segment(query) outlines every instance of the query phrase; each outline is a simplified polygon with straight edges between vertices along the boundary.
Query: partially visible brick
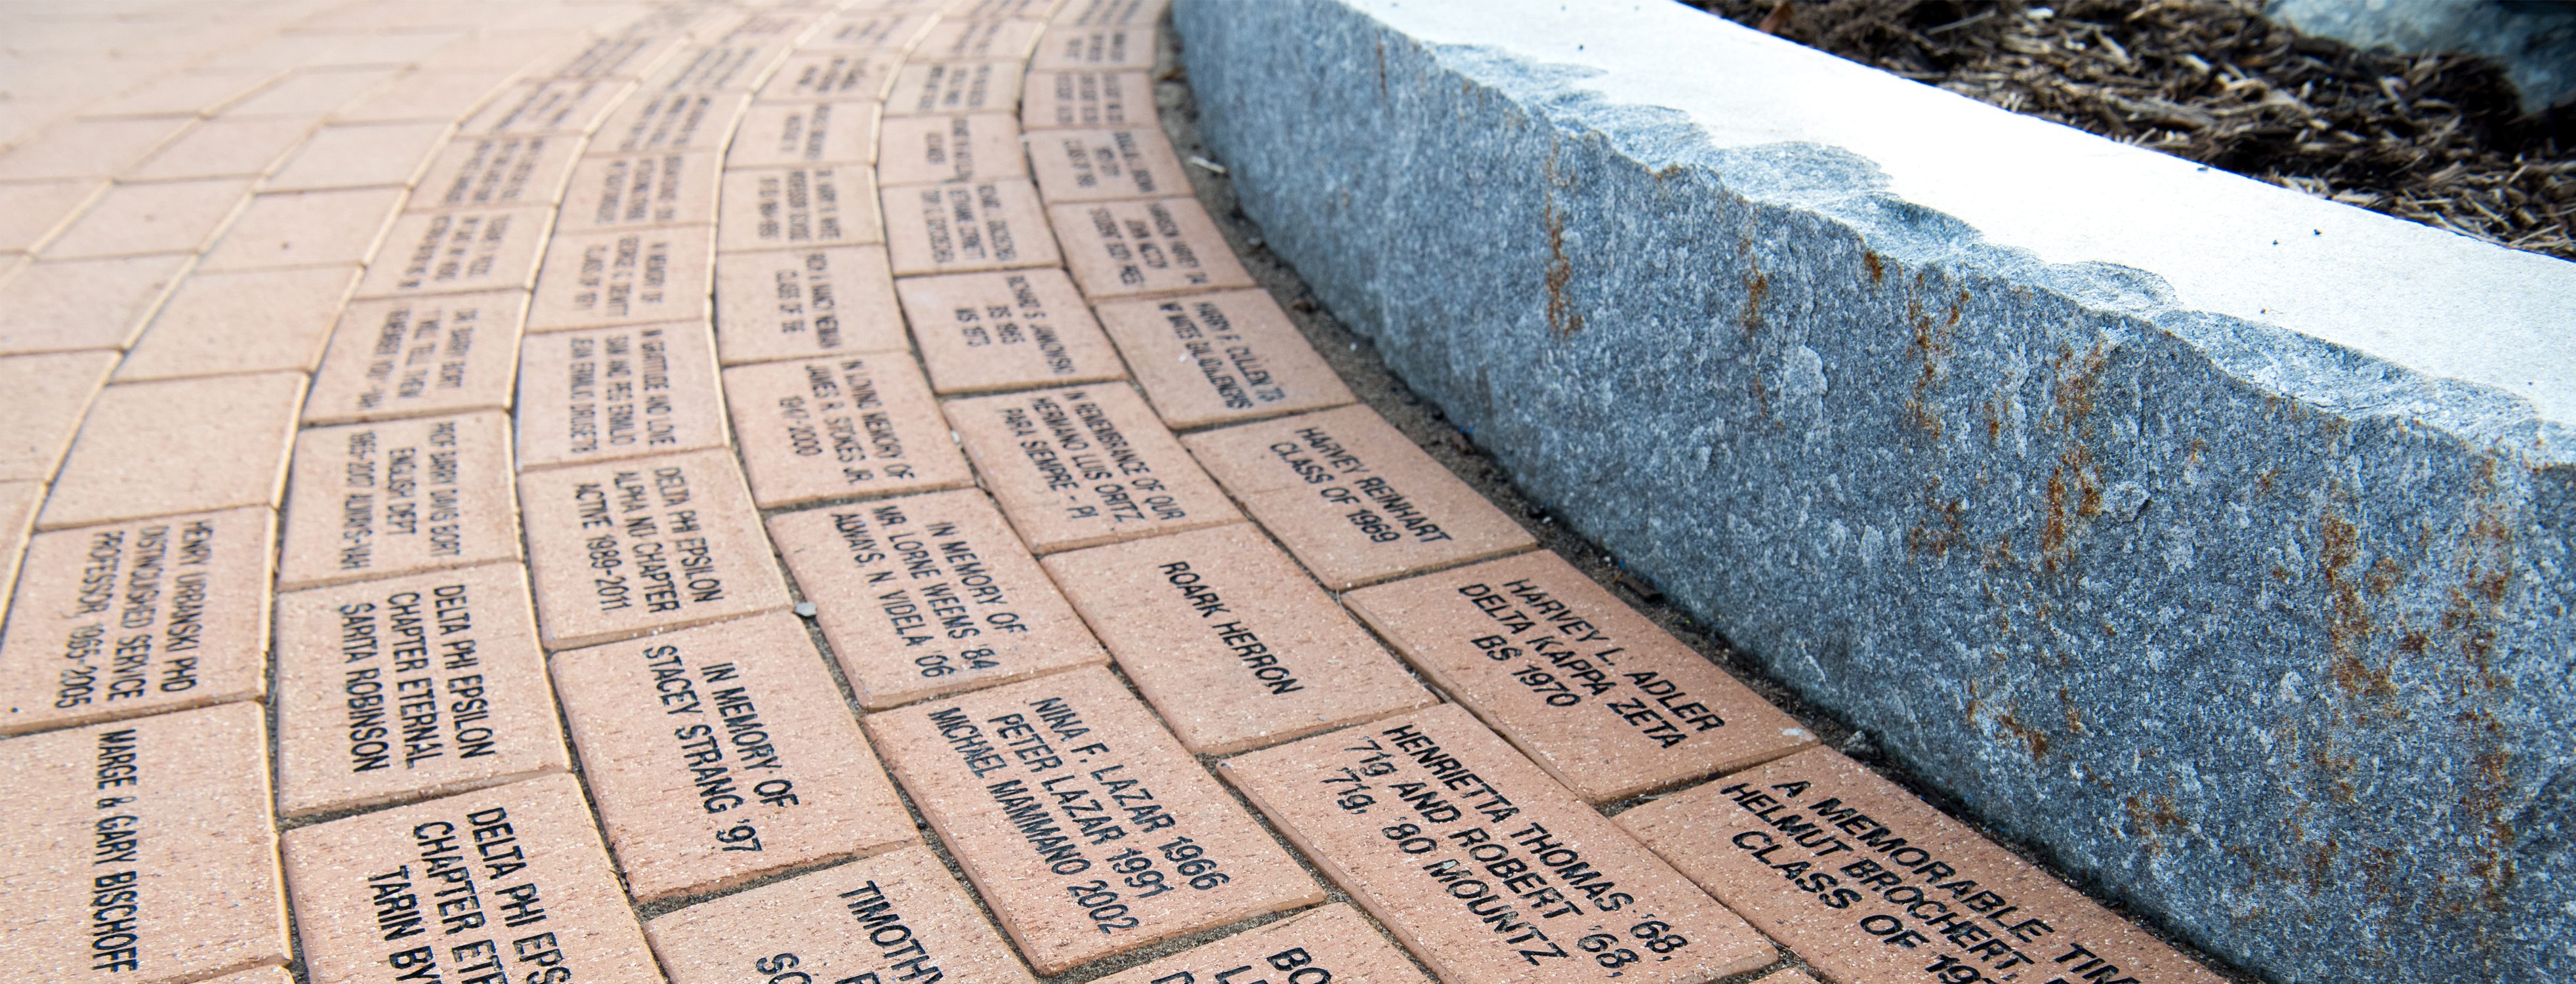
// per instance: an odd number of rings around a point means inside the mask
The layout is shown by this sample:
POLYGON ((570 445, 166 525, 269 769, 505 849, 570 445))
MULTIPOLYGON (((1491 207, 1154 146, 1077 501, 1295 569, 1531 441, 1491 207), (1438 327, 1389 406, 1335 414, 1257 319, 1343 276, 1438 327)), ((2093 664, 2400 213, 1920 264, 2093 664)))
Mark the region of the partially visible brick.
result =
POLYGON ((1039 974, 1054 975, 1095 959, 1248 917, 1323 902, 1323 893, 1108 672, 1093 667, 871 715, 863 722, 899 778, 1039 974))
POLYGON ((392 984, 410 974, 412 980, 518 979, 562 968, 587 984, 659 984, 662 980, 600 842, 578 780, 559 774, 304 827, 283 835, 285 865, 306 979, 314 984, 392 984))
POLYGON ((944 408, 982 478, 1031 550, 1040 554, 1241 521, 1240 514, 1128 386, 1109 384, 949 401, 944 408))
POLYGON ((1248 977, 1309 982, 1364 981, 1373 984, 1431 984, 1399 948, 1389 943, 1351 904, 1336 902, 1099 979, 1100 984, 1171 984, 1248 977))
POLYGON ((1327 586, 1344 590, 1422 571, 1532 548, 1537 544, 1530 534, 1366 406, 1345 407, 1198 433, 1183 439, 1195 457, 1327 586))
POLYGON ((672 984, 737 984, 748 967, 756 975, 785 975, 788 981, 900 981, 907 973, 919 981, 964 984, 1030 984, 1029 972, 931 852, 912 846, 687 908, 649 921, 645 930, 672 984))
POLYGON ((767 527, 804 595, 817 606, 816 618, 862 707, 878 710, 926 698, 1109 661, 1107 654, 980 490, 963 490, 773 515, 767 527))
POLYGON ((1931 980, 2218 981, 2214 974, 1898 787, 1830 749, 1816 748, 1620 813, 1616 821, 1728 905, 1838 983, 1893 984, 1931 980))
POLYGON ((1454 698, 1471 707, 1557 779, 1592 802, 1608 802, 1691 779, 1731 771, 1813 745, 1815 736, 1744 685, 1628 607, 1552 552, 1539 551, 1355 591, 1342 598, 1362 619, 1454 698))
POLYGON ((51 982, 170 982, 284 963, 290 958, 276 839, 267 793, 266 729, 257 703, 234 704, 11 740, 0 770, 8 795, 0 807, 0 848, 9 856, 9 889, 0 899, 15 978, 51 982))
POLYGON ((513 562, 284 593, 277 598, 278 774, 280 813, 290 817, 443 795, 566 770, 570 767, 535 631, 525 573, 513 562))
POLYGON ((550 661, 564 711, 629 891, 638 902, 716 890, 788 868, 876 853, 920 841, 912 821, 798 621, 783 612, 556 654, 550 661))
POLYGON ((1460 705, 1446 705, 1226 760, 1217 769, 1312 860, 1446 981, 1595 982, 1616 971, 1622 980, 1694 984, 1758 969, 1776 959, 1771 943, 1581 799, 1537 769, 1460 705))

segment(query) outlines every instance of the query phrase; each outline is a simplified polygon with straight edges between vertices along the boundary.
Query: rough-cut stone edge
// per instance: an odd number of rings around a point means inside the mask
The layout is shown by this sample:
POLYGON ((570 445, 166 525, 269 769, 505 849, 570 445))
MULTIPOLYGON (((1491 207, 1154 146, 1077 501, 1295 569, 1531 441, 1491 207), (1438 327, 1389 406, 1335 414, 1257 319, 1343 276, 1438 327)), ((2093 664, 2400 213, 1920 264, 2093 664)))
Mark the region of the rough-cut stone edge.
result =
MULTIPOLYGON (((2555 906, 2496 876, 2518 862, 2525 887, 2547 879, 2546 836, 2520 832, 2569 810, 2567 711, 2544 654, 2569 649, 2566 531, 2576 519, 2576 456, 2562 387, 2530 399, 2489 371, 2518 359, 2543 381, 2569 350, 2547 306, 2576 295, 2576 269, 2218 174, 1950 97, 1710 21, 1674 44, 1699 45, 1697 65, 1642 59, 1551 18, 1605 19, 1530 1, 1526 13, 1365 0, 1257 8, 1181 0, 1173 16, 1188 45, 1205 136, 1270 245, 1537 497, 1731 635, 1806 696, 1878 733, 1925 778, 2202 945, 2286 979, 2368 972, 2410 980, 2563 977, 2565 932, 2555 906), (1597 257, 1658 271, 1673 259, 1623 248, 1720 211, 1735 227, 1701 233, 1767 259, 1932 278, 1934 288, 1994 290, 1971 313, 2057 323, 2100 346, 2059 366, 2022 368, 2077 384, 2039 395, 2138 400, 2140 382, 2222 392, 2223 439, 2279 460, 2293 504, 2260 500, 2304 583, 2269 603, 2287 614, 2204 603, 2200 613, 2285 623, 2237 632, 2230 651, 2174 653, 2150 632, 2116 644, 2126 668, 2057 653, 2056 679, 2162 690, 2169 703, 2087 720, 2132 735, 2114 760, 2044 686, 1968 695, 1984 653, 1941 650, 1936 632, 1900 632, 1887 653, 1831 637, 1840 627, 1729 578, 1810 576, 1796 553, 1867 550, 1840 522, 1790 543, 1757 525, 1807 511, 1795 497, 1681 530, 1687 496, 1619 503, 1709 442, 1685 423, 1664 449, 1603 463, 1620 444, 1601 429, 1672 427, 1634 404, 1636 372, 1584 380, 1578 350, 1698 327, 1621 320, 1651 305, 1597 257), (2232 293, 2066 252, 2136 231, 2080 216, 2074 232, 2024 247, 1927 180, 1818 137, 1849 137, 1852 115, 1918 113, 1903 129, 1949 134, 1920 153, 2010 174, 2070 157, 2115 188, 2143 171, 2212 192, 2188 217, 2233 235, 2313 236, 2354 260, 2470 270, 2466 280, 2320 296, 2313 283, 2358 280, 2321 259, 2227 270, 2251 286, 2232 293), (1912 680, 1952 680, 1951 707, 1883 708, 1864 693, 1900 683, 1863 661, 1921 658, 1912 680), (2400 630, 2443 622, 2438 595, 2479 584, 2497 591, 2412 666, 2400 630), (1657 75, 1751 109, 1716 122, 1634 98, 1657 75), (1453 43, 1468 20, 1561 41, 1524 50, 1453 43), (1459 301, 1482 287, 1475 266, 1513 261, 1534 287, 1459 301), (1654 189, 1656 209, 1608 209, 1586 179, 1654 189), (2016 130, 2051 154, 1961 154, 1996 129, 2016 130), (2465 682, 2473 699, 2458 717, 2395 706, 2465 682), (1451 239, 1507 219, 1539 231, 1479 252, 1451 239), (1537 141, 1516 168, 1460 152, 1481 139, 1537 141), (2413 548, 2372 537, 2373 512, 2427 522, 2413 548), (2412 562, 2420 576, 2362 591, 2373 554, 2412 562), (2437 795, 2391 791, 2388 769, 2460 780, 2437 795), (2343 929, 2301 942, 2273 938, 2285 917, 2343 929), (2387 862, 2419 851, 2465 888, 2443 890, 2421 866, 2387 862), (1408 195, 1458 228, 1406 221, 1408 195), (2400 838, 2367 828, 2419 808, 2400 838), (2358 313, 2377 337, 2318 323, 2358 313), (1441 327, 1477 324, 1474 343, 1453 346, 1441 327), (2357 899, 2323 889, 2363 882, 2387 887, 2357 899), (2488 321, 2512 324, 2520 337, 2477 339, 2488 321), (1814 125, 1777 123, 1832 98, 1814 125), (1528 416, 1571 406, 1582 413, 1533 426, 1528 416), (2248 300, 2269 294, 2304 305, 2286 312, 2248 300), (2137 765, 2130 752, 2153 744, 2167 759, 2137 765), (1837 74, 1849 88, 1796 92, 1837 74), (1469 274, 1426 279, 1423 265, 1469 274), (2253 872, 2223 886, 2214 870, 2253 872)), ((1712 329, 1792 320, 1846 298, 1817 288, 1764 306, 1753 271, 1705 261, 1682 270, 1734 283, 1688 291, 1712 329)), ((2081 577, 2259 591, 2265 570, 2224 571, 2204 552, 2201 577, 2178 577, 2158 555, 2118 564, 2117 535, 2058 552, 2093 564, 2081 577)), ((1821 416, 1824 360, 1793 343, 1769 378, 1772 399, 1821 416)), ((2136 519, 2146 486, 2096 474, 2077 485, 2085 527, 2136 519)), ((1923 628, 1946 608, 1978 609, 1972 555, 1959 597, 1896 608, 1923 628)), ((1880 502, 1898 526, 1942 511, 1925 501, 1880 502)), ((1609 32, 1671 31, 1675 7, 1609 32)), ((1877 535, 1878 556, 1907 560, 1904 537, 1877 535)), ((1728 393, 1710 408, 1761 421, 1728 393)), ((1858 374, 1833 381, 1844 392, 1876 382, 1858 374)), ((2171 232, 2170 213, 2137 220, 2171 232)), ((1891 337, 1889 363, 1914 353, 1891 337)))

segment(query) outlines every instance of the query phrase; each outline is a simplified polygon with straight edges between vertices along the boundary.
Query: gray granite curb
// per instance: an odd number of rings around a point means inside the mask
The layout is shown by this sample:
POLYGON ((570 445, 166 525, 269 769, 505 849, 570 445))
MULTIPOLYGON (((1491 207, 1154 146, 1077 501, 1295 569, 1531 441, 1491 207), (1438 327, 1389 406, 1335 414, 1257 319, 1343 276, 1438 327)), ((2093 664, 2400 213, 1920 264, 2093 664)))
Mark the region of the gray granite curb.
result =
POLYGON ((2025 120, 1661 4, 1478 3, 1180 0, 1175 8, 1206 135, 1273 249, 1534 495, 1817 704, 1845 717, 1986 820, 2210 950, 2278 980, 2541 981, 2576 977, 2576 864, 2563 850, 2576 794, 2569 533, 2576 524, 2576 265, 2500 250, 2025 120), (1896 153, 1852 134, 1890 118, 1958 141, 1896 153), (2090 206, 2051 183, 2097 167, 2090 206), (1812 111, 1849 102, 1852 121, 1812 111))

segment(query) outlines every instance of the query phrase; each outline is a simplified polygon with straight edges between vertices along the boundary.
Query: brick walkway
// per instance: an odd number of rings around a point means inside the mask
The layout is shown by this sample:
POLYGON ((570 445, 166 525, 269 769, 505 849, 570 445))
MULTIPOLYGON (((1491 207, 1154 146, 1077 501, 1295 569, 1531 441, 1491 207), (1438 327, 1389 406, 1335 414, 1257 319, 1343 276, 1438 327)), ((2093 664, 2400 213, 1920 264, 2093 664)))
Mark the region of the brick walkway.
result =
POLYGON ((14 5, 0 191, 0 592, 12 599, 0 649, 8 787, 0 980, 907 982, 1109 978, 1124 982, 1749 980, 2101 982, 2215 979, 2191 961, 1846 758, 1570 565, 1364 405, 1240 264, 1195 196, 1153 110, 1160 3, 1143 0, 969 0, 758 5, 374 2, 14 5))

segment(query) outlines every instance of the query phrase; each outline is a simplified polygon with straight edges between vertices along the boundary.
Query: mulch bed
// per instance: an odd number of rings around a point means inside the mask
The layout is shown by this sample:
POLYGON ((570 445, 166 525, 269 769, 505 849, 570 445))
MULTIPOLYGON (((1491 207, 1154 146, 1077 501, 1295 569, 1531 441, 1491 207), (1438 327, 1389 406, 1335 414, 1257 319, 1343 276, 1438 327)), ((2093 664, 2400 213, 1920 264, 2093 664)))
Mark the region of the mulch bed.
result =
POLYGON ((2526 116, 2500 66, 2482 58, 2449 54, 2398 56, 2360 51, 2332 39, 2304 37, 2261 18, 2257 0, 2072 0, 2047 6, 2020 0, 1681 0, 1739 23, 2011 110, 2316 195, 2518 249, 2576 261, 2576 106, 2526 116))

